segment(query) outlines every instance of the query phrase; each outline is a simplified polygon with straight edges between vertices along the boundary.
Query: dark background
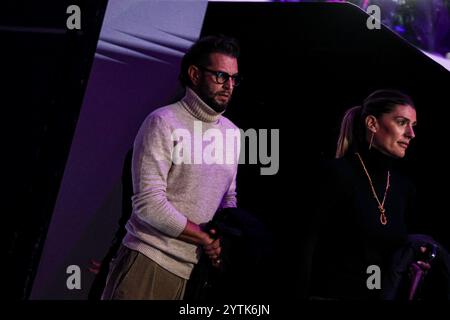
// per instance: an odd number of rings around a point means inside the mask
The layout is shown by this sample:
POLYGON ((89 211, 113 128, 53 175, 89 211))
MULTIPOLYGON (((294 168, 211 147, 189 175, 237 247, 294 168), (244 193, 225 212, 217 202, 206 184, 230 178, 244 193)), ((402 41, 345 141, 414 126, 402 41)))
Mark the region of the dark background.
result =
MULTIPOLYGON (((247 165, 241 166, 238 179, 240 205, 262 216, 273 229, 276 252, 271 280, 274 295, 288 298, 299 294, 300 289, 292 280, 302 278, 298 271, 303 258, 301 254, 309 218, 315 207, 312 189, 317 182, 317 165, 321 159, 333 158, 342 115, 347 108, 360 104, 367 95, 379 88, 394 88, 409 94, 416 103, 418 122, 416 137, 401 168, 413 178, 417 186, 420 219, 424 229, 449 248, 447 201, 449 171, 445 155, 447 126, 442 122, 449 117, 447 88, 450 84, 449 72, 386 28, 371 30, 366 28, 367 15, 357 7, 349 5, 304 3, 300 5, 289 3, 262 4, 258 6, 242 3, 231 6, 226 4, 210 4, 201 34, 227 33, 239 39, 242 46, 240 68, 246 77, 244 82, 237 93, 228 114, 241 128, 280 128, 280 170, 276 176, 261 176, 256 166, 247 165), (232 23, 226 23, 226 17, 233 17, 232 23)), ((343 244, 343 250, 351 250, 351 244, 343 244)))
POLYGON ((5 265, 4 287, 9 299, 24 299, 28 298, 42 251, 76 125, 94 54, 107 1, 9 1, 3 3, 0 12, 0 37, 2 41, 2 94, 4 142, 2 157, 5 162, 3 179, 4 194, 3 225, 6 230, 6 240, 2 249, 5 265), (67 7, 75 3, 83 8, 81 30, 70 30, 66 29, 67 7))
MULTIPOLYGON (((275 3, 209 3, 201 35, 220 33, 234 36, 240 41, 242 52, 240 68, 246 78, 231 103, 227 116, 242 128, 280 128, 280 170, 276 176, 261 176, 259 165, 242 165, 238 177, 239 204, 265 220, 274 236, 276 252, 268 273, 264 275, 261 293, 272 299, 289 299, 298 295, 298 271, 307 222, 314 207, 310 191, 317 174, 316 167, 319 160, 333 157, 341 116, 346 109, 359 103, 372 91, 381 88, 396 88, 409 94, 416 103, 418 118, 416 138, 404 162, 404 168, 416 182, 419 198, 419 209, 423 222, 437 239, 449 248, 447 196, 449 176, 448 159, 444 156, 447 148, 448 90, 450 83, 449 72, 388 30, 367 30, 366 24, 367 15, 355 6, 341 4, 275 3)), ((6 287, 10 299, 23 299, 28 297, 62 177, 95 49, 106 1, 62 1, 49 4, 16 3, 6 5, 0 16, 2 25, 11 27, 37 25, 50 29, 39 32, 23 32, 3 27, 0 31, 4 46, 2 63, 7 71, 3 78, 4 125, 7 143, 4 148, 6 204, 4 212, 7 240, 4 244, 8 265, 6 287), (69 4, 82 4, 88 32, 66 30, 64 12, 69 4)))

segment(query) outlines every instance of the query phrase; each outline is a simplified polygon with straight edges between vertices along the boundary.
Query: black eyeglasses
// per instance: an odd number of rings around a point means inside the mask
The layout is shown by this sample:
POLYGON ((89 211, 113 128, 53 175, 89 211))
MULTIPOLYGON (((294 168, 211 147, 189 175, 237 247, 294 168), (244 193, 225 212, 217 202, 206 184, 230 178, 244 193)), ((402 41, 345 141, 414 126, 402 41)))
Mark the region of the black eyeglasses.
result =
POLYGON ((233 81, 234 86, 238 86, 241 82, 243 77, 239 74, 237 74, 231 75, 225 72, 219 71, 214 71, 199 65, 198 67, 202 70, 203 70, 212 74, 215 76, 215 82, 219 84, 223 84, 229 81, 230 77, 233 81))

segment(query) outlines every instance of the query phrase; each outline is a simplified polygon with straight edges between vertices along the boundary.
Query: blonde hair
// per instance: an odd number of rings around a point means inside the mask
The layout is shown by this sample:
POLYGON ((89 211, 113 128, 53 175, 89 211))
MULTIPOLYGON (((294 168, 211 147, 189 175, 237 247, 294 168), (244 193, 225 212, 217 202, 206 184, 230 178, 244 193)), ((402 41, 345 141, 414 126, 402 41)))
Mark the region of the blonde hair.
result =
POLYGON ((340 133, 337 144, 336 154, 336 158, 340 158, 344 156, 347 152, 349 148, 354 142, 355 138, 354 135, 355 117, 360 117, 360 112, 362 108, 361 106, 356 106, 347 110, 345 113, 341 123, 340 133))

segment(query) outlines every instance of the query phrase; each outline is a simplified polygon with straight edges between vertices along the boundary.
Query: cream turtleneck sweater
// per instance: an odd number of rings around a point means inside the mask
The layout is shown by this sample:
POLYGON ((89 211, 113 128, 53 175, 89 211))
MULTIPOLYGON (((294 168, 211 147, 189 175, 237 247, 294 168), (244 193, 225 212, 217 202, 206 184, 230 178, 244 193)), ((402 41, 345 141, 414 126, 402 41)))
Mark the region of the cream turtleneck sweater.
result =
POLYGON ((201 124, 202 134, 209 129, 218 129, 225 138, 227 129, 239 130, 232 122, 206 105, 191 89, 187 88, 185 97, 176 103, 157 109, 148 116, 143 123, 134 142, 132 165, 133 195, 132 199, 133 211, 131 217, 126 226, 127 234, 123 241, 123 245, 140 252, 169 271, 183 278, 188 279, 194 265, 199 259, 197 246, 177 239, 185 227, 188 219, 198 224, 202 224, 211 220, 218 208, 236 207, 236 176, 237 172, 239 145, 235 143, 233 164, 208 163, 195 161, 179 163, 172 160, 177 141, 171 138, 176 129, 189 133, 193 140, 200 137, 200 141, 192 141, 191 155, 194 160, 194 148, 201 143, 203 151, 212 142, 197 135, 201 124))

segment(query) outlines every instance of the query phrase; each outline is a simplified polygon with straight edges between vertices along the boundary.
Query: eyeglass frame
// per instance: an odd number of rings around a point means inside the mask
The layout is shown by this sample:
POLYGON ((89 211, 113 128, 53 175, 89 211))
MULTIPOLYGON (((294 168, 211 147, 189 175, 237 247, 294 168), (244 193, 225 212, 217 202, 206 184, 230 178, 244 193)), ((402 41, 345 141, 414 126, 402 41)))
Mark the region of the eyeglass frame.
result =
POLYGON ((233 85, 236 87, 239 86, 242 81, 243 77, 238 73, 231 75, 226 72, 222 71, 215 71, 200 65, 197 65, 198 68, 202 70, 210 73, 214 75, 216 84, 223 84, 227 83, 230 79, 230 77, 233 81, 233 85), (226 77, 225 81, 221 82, 218 80, 221 76, 218 74, 222 74, 226 77))

